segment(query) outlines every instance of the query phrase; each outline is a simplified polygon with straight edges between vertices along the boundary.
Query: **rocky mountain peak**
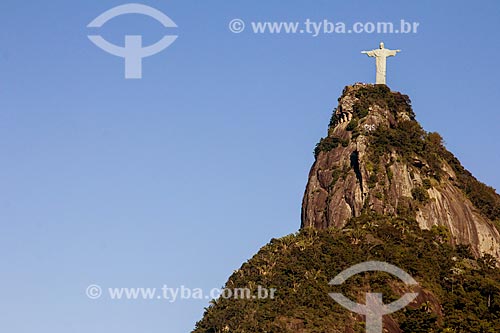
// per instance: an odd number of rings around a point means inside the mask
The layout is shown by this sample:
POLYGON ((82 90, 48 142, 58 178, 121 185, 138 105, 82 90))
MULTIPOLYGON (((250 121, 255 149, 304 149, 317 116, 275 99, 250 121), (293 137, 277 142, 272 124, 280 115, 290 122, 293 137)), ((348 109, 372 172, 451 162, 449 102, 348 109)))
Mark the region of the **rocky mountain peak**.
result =
POLYGON ((302 204, 302 228, 326 229, 330 227, 343 228, 351 218, 365 214, 384 215, 415 221, 423 229, 437 229, 448 235, 450 243, 470 245, 476 256, 486 253, 500 259, 500 234, 498 230, 500 215, 500 198, 494 189, 483 184, 473 177, 444 146, 440 134, 425 132, 416 120, 409 97, 398 92, 392 92, 386 85, 372 85, 359 83, 345 88, 330 121, 328 135, 320 140, 315 149, 315 161, 311 169, 302 204))
POLYGON ((386 301, 399 299, 410 290, 420 295, 405 309, 383 317, 383 331, 391 333, 414 332, 498 332, 500 325, 500 301, 499 236, 500 198, 494 190, 475 179, 444 146, 439 134, 425 132, 415 119, 409 98, 382 85, 356 84, 345 88, 331 119, 327 136, 321 139, 315 150, 316 159, 310 173, 303 201, 301 231, 272 240, 232 274, 224 287, 231 290, 245 288, 254 294, 262 286, 277 288, 275 299, 246 299, 224 298, 214 299, 196 326, 194 333, 234 332, 273 332, 288 333, 361 332, 366 330, 365 317, 355 314, 334 301, 328 293, 340 292, 359 304, 365 304, 367 292, 383 294, 386 301), (414 288, 381 272, 372 272, 347 279, 342 286, 332 286, 330 280, 341 272, 362 262, 375 260, 390 263, 409 273, 418 283, 414 288))

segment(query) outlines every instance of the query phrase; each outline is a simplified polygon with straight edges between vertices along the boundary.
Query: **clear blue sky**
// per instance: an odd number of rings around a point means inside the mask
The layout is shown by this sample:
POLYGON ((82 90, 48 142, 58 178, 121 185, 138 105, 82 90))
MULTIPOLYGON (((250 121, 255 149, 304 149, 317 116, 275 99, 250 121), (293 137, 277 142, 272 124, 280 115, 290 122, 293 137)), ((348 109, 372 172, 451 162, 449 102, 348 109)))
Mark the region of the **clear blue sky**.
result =
MULTIPOLYGON (((133 301, 89 300, 84 289, 93 283, 106 287, 138 287, 185 286, 208 289, 222 286, 229 275, 271 239, 299 229, 301 201, 316 142, 325 134, 329 119, 344 85, 374 80, 374 61, 358 52, 376 47, 382 39, 388 47, 404 50, 389 62, 388 85, 411 96, 418 119, 427 130, 441 132, 449 148, 477 178, 499 189, 500 137, 498 91, 500 39, 500 3, 496 1, 286 1, 268 0, 238 1, 202 1, 180 0, 141 2, 159 8, 177 23, 178 40, 164 52, 144 60, 143 80, 123 80, 124 60, 107 54, 89 42, 87 24, 102 12, 127 1, 1 0, 0 5, 0 277, 0 331, 21 333, 156 332, 180 333, 190 331, 208 303, 204 300, 162 301, 133 301), (306 19, 340 21, 420 21, 418 34, 407 35, 279 35, 232 34, 227 25, 234 17, 249 21, 302 21, 306 19)), ((112 19, 98 33, 118 45, 126 34, 142 34, 146 45, 155 42, 165 34, 165 28, 149 17, 135 15, 112 19)))

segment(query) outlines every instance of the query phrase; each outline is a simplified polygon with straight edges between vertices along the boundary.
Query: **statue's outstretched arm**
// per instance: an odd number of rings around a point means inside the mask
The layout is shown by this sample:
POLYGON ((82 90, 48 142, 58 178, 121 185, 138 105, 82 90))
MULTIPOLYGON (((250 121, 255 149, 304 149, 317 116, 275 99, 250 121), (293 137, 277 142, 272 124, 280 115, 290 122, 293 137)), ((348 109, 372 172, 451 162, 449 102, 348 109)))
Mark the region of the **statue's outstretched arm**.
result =
POLYGON ((386 49, 386 56, 389 57, 395 56, 398 53, 402 51, 398 49, 399 50, 392 50, 386 49))

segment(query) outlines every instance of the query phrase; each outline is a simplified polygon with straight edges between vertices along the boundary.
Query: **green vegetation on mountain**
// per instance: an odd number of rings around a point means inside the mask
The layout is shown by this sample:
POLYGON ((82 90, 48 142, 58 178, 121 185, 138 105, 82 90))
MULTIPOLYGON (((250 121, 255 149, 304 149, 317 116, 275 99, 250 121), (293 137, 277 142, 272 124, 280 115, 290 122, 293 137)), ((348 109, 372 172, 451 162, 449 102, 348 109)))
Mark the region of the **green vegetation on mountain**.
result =
POLYGON ((303 201, 301 230, 296 234, 273 240, 230 276, 225 289, 249 288, 255 296, 260 286, 277 290, 275 299, 214 299, 193 332, 198 333, 236 332, 241 333, 302 333, 365 332, 364 318, 338 305, 328 294, 337 291, 360 303, 364 303, 366 292, 382 292, 385 303, 390 303, 410 291, 419 293, 417 300, 404 309, 384 317, 384 326, 389 333, 500 333, 500 270, 497 266, 499 237, 491 220, 500 228, 500 197, 494 189, 482 183, 463 167, 455 156, 446 149, 440 134, 426 132, 416 120, 408 96, 394 92, 384 85, 357 84, 346 87, 331 118, 328 133, 316 146, 314 152, 316 161, 312 168, 303 201), (329 282, 343 270, 366 261, 382 261, 398 266, 416 279, 420 285, 412 289, 388 274, 371 272, 352 277, 342 286, 330 286, 329 282), (422 230, 419 225, 431 229, 422 230))
POLYGON ((344 332, 346 327, 351 327, 354 332, 364 332, 364 326, 354 319, 350 312, 337 304, 327 293, 340 292, 361 304, 367 291, 383 293, 385 303, 399 299, 404 288, 400 280, 384 273, 366 273, 350 278, 345 285, 335 287, 328 285, 329 281, 343 270, 355 264, 370 260, 390 262, 406 271, 416 279, 421 287, 419 301, 390 316, 404 332, 446 332, 500 332, 500 270, 495 267, 495 261, 490 255, 475 260, 466 246, 451 247, 448 243, 448 233, 446 229, 436 227, 429 231, 420 230, 415 220, 371 215, 365 215, 353 219, 343 230, 333 229, 321 230, 305 229, 296 234, 273 240, 231 276, 225 288, 249 288, 255 291, 258 286, 277 289, 275 299, 217 299, 207 308, 203 319, 196 326, 194 333, 238 332, 283 332, 306 333, 344 332))

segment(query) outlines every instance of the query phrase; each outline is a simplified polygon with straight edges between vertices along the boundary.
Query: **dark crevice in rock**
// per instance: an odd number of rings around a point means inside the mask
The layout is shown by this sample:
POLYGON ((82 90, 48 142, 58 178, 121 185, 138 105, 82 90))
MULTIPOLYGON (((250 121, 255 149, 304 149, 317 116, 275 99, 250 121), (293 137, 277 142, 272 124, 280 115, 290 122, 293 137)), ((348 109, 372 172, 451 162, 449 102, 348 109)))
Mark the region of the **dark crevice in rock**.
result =
POLYGON ((359 155, 358 151, 353 151, 350 156, 350 160, 351 166, 353 169, 356 175, 356 177, 359 182, 361 189, 362 193, 363 191, 362 175, 361 173, 359 159, 359 155))

